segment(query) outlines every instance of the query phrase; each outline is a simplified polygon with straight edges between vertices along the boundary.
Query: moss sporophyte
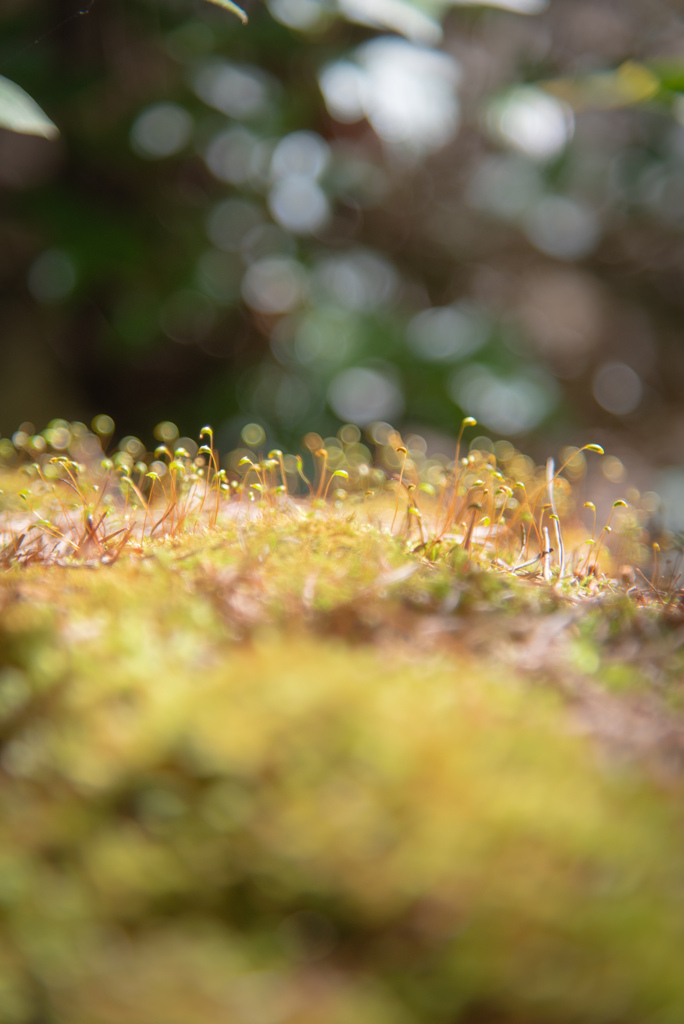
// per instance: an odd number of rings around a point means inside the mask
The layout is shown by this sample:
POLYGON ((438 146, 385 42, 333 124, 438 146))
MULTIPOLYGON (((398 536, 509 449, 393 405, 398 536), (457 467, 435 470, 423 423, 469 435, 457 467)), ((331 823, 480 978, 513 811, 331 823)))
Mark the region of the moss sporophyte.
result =
MULTIPOLYGON (((263 428, 249 423, 242 431, 243 447, 220 456, 211 426, 203 427, 197 441, 179 438, 175 426, 165 421, 156 429, 160 444, 150 451, 140 439, 127 435, 112 451, 113 421, 103 414, 95 418, 91 428, 57 419, 38 435, 22 430, 1 442, 3 496, 0 523, 0 555, 5 565, 40 563, 112 563, 125 553, 143 556, 154 544, 202 534, 227 522, 243 522, 276 513, 285 518, 325 514, 349 517, 361 528, 369 525, 398 537, 418 556, 453 560, 461 551, 473 568, 544 582, 573 595, 618 587, 627 564, 639 571, 652 560, 643 525, 646 515, 636 502, 615 501, 597 541, 596 510, 591 502, 578 503, 576 492, 586 469, 586 456, 603 456, 603 449, 594 443, 571 449, 557 471, 551 458, 541 469, 507 442, 472 448, 462 456, 464 432, 477 424, 471 416, 463 419, 452 457, 438 453, 428 456, 423 439, 414 435, 405 440, 387 424, 369 428, 366 438, 352 425, 343 426, 334 438, 305 437, 306 459, 274 449, 262 454, 263 428), (571 466, 573 486, 563 473, 571 466)), ((653 580, 645 590, 655 597, 664 581, 653 580)), ((634 581, 632 593, 644 598, 643 578, 634 581)))

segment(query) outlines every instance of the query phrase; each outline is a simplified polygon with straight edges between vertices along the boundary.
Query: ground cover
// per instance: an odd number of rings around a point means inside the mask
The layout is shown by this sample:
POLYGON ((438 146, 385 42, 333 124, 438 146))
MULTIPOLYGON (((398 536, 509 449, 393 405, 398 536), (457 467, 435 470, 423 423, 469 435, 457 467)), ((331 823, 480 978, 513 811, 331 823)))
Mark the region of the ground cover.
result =
POLYGON ((215 1024, 296 1024, 497 1022, 534 1024, 680 1022, 684 1010, 682 633, 677 572, 647 561, 640 509, 618 501, 605 531, 577 501, 584 453, 571 449, 565 471, 535 467, 511 448, 468 450, 435 464, 392 432, 372 451, 353 427, 334 442, 309 436, 310 465, 277 452, 259 456, 259 436, 220 466, 210 431, 196 444, 172 437, 150 453, 133 437, 109 451, 106 433, 60 422, 3 448, 0 603, 0 1020, 9 1024, 215 1024))

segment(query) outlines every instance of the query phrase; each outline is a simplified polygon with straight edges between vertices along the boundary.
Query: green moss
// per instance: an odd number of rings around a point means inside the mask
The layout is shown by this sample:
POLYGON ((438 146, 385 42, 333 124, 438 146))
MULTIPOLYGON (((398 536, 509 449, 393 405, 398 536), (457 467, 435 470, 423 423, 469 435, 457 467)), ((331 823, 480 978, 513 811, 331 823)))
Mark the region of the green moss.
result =
POLYGON ((371 473, 350 462, 350 492, 333 505, 278 496, 279 457, 260 465, 261 503, 245 477, 228 486, 210 452, 214 476, 182 455, 153 482, 92 460, 92 437, 80 431, 73 443, 90 465, 49 461, 8 474, 0 559, 0 1020, 4 1024, 439 1024, 678 1024, 684 1013, 684 827, 678 750, 662 758, 610 724, 647 703, 657 736, 677 729, 683 661, 675 608, 627 591, 627 584, 580 563, 563 579, 538 549, 542 493, 531 475, 526 508, 492 505, 498 469, 475 453, 418 517, 405 511, 418 491, 397 492, 383 477, 372 500, 362 496, 371 473), (473 508, 486 513, 476 534, 473 508))
POLYGON ((678 1021, 684 1011, 682 900, 684 889, 681 787, 660 790, 638 767, 596 757, 596 749, 573 733, 562 697, 530 685, 496 658, 434 643, 423 627, 452 622, 475 629, 479 617, 494 625, 497 605, 543 616, 537 588, 498 580, 490 587, 477 569, 460 575, 412 555, 400 541, 333 515, 297 518, 268 515, 256 522, 173 540, 99 570, 35 566, 4 575, 3 686, 11 717, 18 690, 52 693, 50 703, 30 702, 4 738, 0 784, 0 982, 4 1019, 13 1024, 42 1019, 77 1024, 258 1023, 266 1019, 309 1024, 414 1024, 481 1020, 547 1022, 678 1021))

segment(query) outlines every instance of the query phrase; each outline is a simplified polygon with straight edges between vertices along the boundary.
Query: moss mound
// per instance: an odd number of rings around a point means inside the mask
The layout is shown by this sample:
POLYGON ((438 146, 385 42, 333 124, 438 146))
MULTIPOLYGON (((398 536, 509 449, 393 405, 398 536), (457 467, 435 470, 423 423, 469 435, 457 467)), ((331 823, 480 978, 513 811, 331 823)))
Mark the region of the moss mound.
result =
MULTIPOLYGON (((661 645, 669 634, 648 609, 628 609, 618 597, 603 610, 605 629, 578 627, 562 598, 533 585, 425 560, 394 538, 321 510, 304 517, 271 513, 203 535, 180 537, 98 569, 54 564, 12 568, 1 577, 0 676, 0 1020, 5 1024, 266 1024, 495 1024, 678 1024, 684 1014, 684 831, 679 774, 585 733, 576 710, 580 684, 598 701, 601 669, 640 628, 661 645), (547 661, 522 675, 513 665, 538 645, 540 629, 569 635, 556 687, 547 661), (520 633, 520 622, 536 622, 536 641, 520 633)), ((634 682, 601 709, 609 717, 652 684, 648 674, 633 666, 634 682)), ((662 676, 673 695, 680 666, 672 643, 662 676)))

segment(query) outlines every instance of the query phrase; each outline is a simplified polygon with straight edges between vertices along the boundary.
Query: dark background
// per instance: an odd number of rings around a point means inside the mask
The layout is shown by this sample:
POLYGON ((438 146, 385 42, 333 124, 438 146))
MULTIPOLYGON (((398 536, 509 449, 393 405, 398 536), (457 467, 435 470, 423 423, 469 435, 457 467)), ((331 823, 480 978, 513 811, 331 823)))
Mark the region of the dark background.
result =
POLYGON ((474 414, 489 437, 505 437, 540 459, 568 444, 602 443, 614 458, 603 469, 618 484, 626 462, 637 481, 675 495, 684 492, 679 466, 684 442, 684 22, 675 4, 659 0, 512 0, 501 7, 435 3, 423 5, 375 0, 359 6, 376 26, 356 24, 350 1, 286 0, 247 4, 249 24, 202 0, 96 0, 82 15, 73 0, 5 0, 0 15, 0 73, 26 88, 61 130, 56 142, 0 130, 0 433, 43 429, 55 416, 86 421, 104 411, 115 419, 118 432, 149 438, 158 420, 171 419, 192 436, 209 421, 222 445, 235 445, 246 422, 262 423, 270 443, 296 448, 306 430, 330 436, 344 420, 386 421, 443 449, 465 413, 474 414))

